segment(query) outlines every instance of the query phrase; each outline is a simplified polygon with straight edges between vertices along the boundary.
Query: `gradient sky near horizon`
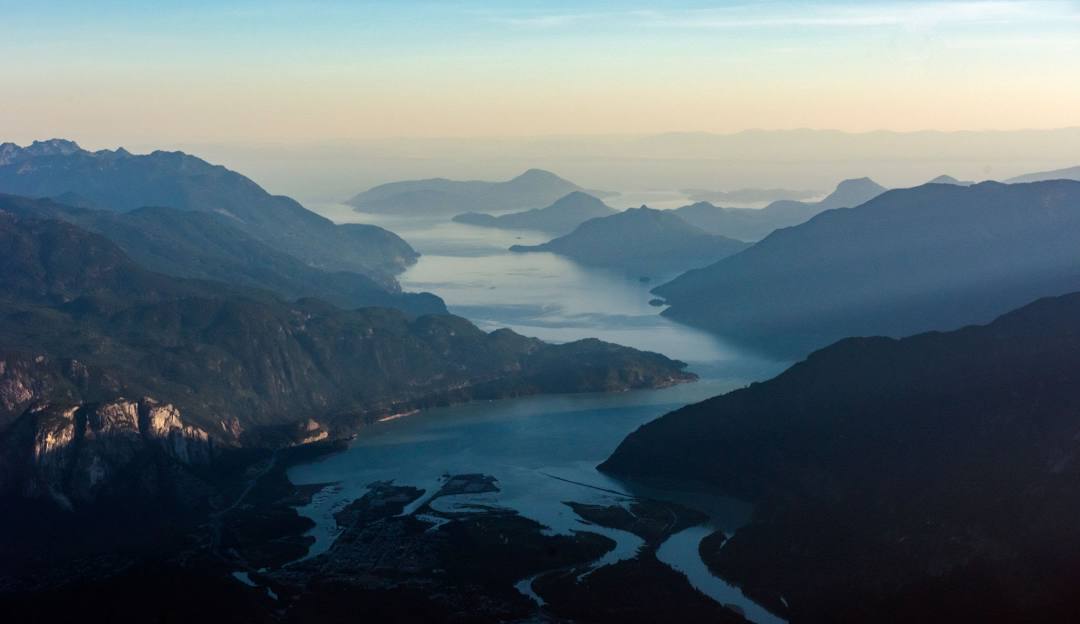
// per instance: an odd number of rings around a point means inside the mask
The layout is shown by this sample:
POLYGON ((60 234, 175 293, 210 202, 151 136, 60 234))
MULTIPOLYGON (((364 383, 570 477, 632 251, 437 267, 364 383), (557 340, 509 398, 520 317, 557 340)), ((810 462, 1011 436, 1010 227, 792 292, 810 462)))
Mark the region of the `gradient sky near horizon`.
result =
POLYGON ((751 128, 831 128, 851 131, 1049 128, 1080 125, 1080 2, 1053 1, 867 2, 784 2, 494 1, 288 2, 270 1, 51 2, 29 3, 0 0, 0 53, 6 61, 0 66, 0 135, 7 141, 66 135, 91 143, 194 141, 302 141, 406 136, 443 137, 653 133, 671 131, 731 132, 751 128))

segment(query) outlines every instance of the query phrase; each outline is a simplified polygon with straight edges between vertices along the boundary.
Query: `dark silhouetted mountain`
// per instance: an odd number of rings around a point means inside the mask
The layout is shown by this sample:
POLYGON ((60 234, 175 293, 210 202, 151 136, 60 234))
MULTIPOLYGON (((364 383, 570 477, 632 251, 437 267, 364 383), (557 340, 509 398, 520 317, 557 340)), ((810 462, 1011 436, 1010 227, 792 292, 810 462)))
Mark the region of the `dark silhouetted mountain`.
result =
MULTIPOLYGON (((357 195, 345 202, 362 212, 412 216, 453 215, 469 211, 486 212, 502 212, 543 207, 572 192, 586 190, 550 172, 538 169, 531 169, 506 182, 458 181, 441 178, 396 182, 380 185, 357 195)), ((601 191, 587 191, 599 197, 607 194, 601 191)))
POLYGON ((273 196, 240 174, 180 152, 157 151, 146 155, 133 155, 123 149, 88 152, 69 140, 38 141, 24 148, 8 143, 0 145, 0 192, 31 197, 77 198, 76 205, 124 212, 149 206, 217 213, 233 219, 236 227, 253 237, 312 266, 328 270, 344 270, 362 273, 389 284, 394 281, 389 277, 415 262, 418 254, 395 234, 374 226, 357 224, 336 225, 285 196, 273 196))
POLYGON ((616 211, 602 201, 584 192, 575 191, 560 198, 550 205, 521 212, 496 216, 472 212, 458 215, 452 219, 456 222, 479 226, 506 229, 520 229, 537 230, 559 235, 570 232, 579 225, 590 219, 612 215, 616 211))
POLYGON ((1080 166, 1049 171, 1032 173, 1019 176, 1006 180, 1007 183, 1026 183, 1062 179, 1069 180, 1080 181, 1080 166))
POLYGON ((803 223, 821 211, 843 207, 853 207, 872 199, 886 190, 868 178, 843 180, 832 193, 819 202, 812 203, 787 200, 776 201, 761 209, 735 208, 721 208, 706 202, 700 202, 676 209, 676 213, 687 222, 710 233, 746 241, 756 241, 766 236, 774 230, 803 223))
POLYGON ((1080 572, 1080 536, 1075 527, 1080 508, 1080 443, 1077 407, 1080 403, 1080 293, 1035 302, 985 325, 900 339, 849 338, 817 352, 774 379, 682 408, 646 425, 630 435, 601 467, 607 472, 642 479, 687 479, 709 484, 715 493, 743 498, 756 504, 753 520, 726 542, 719 534, 703 541, 702 553, 712 569, 798 622, 1023 621, 1072 621, 1080 608, 1074 582, 1080 572))
POLYGON ((935 184, 890 191, 858 207, 826 211, 801 225, 779 230, 742 253, 685 274, 654 290, 672 306, 663 313, 675 319, 790 356, 799 356, 845 336, 888 335, 897 337, 934 329, 949 329, 989 320, 1030 300, 1080 289, 1080 186, 1079 182, 1057 181, 1028 184, 981 183, 970 187, 935 184))
MULTIPOLYGON (((276 250, 240 230, 232 218, 220 214, 165 208, 142 208, 122 213, 66 206, 49 200, 37 200, 0 195, 0 210, 21 216, 64 220, 109 238, 140 265, 151 270, 180 277, 217 280, 236 285, 269 290, 287 299, 316 297, 341 307, 383 306, 397 308, 412 314, 446 313, 446 307, 440 298, 429 293, 402 293, 392 284, 377 283, 365 275, 344 271, 324 271, 307 265, 290 255, 276 250)), ((66 194, 65 199, 80 201, 77 197, 66 194)))
POLYGON ((569 234, 540 245, 532 246, 514 245, 510 250, 521 252, 548 251, 571 258, 583 264, 610 268, 641 276, 664 276, 707 265, 745 249, 749 243, 710 234, 688 224, 671 211, 654 210, 642 207, 586 221, 569 234))
MULTIPOLYGON (((186 426, 196 427, 219 445, 282 444, 321 435, 346 433, 371 418, 425 406, 477 398, 494 398, 548 392, 609 391, 662 386, 694 379, 679 361, 591 339, 554 346, 501 329, 487 334, 459 316, 431 315, 411 319, 397 310, 367 307, 348 312, 311 298, 288 304, 262 291, 242 292, 215 282, 173 278, 138 267, 111 241, 65 222, 21 219, 0 213, 0 348, 0 424, 23 415, 35 422, 42 405, 63 404, 63 409, 144 396, 176 408, 186 426)), ((56 490, 72 494, 61 482, 56 490)))

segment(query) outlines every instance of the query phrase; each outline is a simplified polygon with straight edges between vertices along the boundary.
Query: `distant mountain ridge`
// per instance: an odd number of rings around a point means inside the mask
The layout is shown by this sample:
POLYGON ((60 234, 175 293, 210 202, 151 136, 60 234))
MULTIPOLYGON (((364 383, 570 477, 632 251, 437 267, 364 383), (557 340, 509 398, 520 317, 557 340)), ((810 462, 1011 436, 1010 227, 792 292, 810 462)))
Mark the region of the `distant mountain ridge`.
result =
POLYGON ((946 175, 940 175, 927 182, 929 184, 946 184, 962 186, 970 186, 976 183, 974 181, 966 180, 962 181, 952 176, 946 175))
POLYGON ((902 336, 932 329, 947 329, 985 321, 1035 298, 1080 290, 1080 216, 1080 182, 1056 181, 1028 184, 981 183, 968 187, 938 184, 889 191, 859 207, 826 211, 805 223, 777 231, 744 252, 683 275, 653 290, 670 304, 664 315, 787 355, 801 355, 848 335, 902 336))
MULTIPOLYGON (((30 158, 48 156, 63 156, 75 154, 83 150, 73 141, 62 139, 50 139, 48 140, 34 140, 30 145, 23 147, 10 142, 0 143, 0 166, 12 164, 30 158)), ((130 155, 126 150, 120 148, 114 152, 109 150, 100 150, 98 154, 107 155, 126 156, 130 155)))
POLYGON ((706 265, 743 250, 751 244, 706 232, 685 222, 672 211, 656 210, 643 206, 584 222, 570 233, 540 245, 531 246, 515 245, 510 251, 521 252, 548 251, 571 258, 583 264, 620 270, 637 276, 650 277, 667 275, 706 265))
MULTIPOLYGON (((216 280, 242 287, 267 289, 286 299, 315 297, 344 308, 371 306, 393 307, 411 314, 447 313, 446 307, 440 298, 429 293, 402 293, 359 273, 343 271, 324 271, 307 265, 290 255, 274 249, 240 230, 233 219, 222 214, 156 207, 141 208, 124 213, 73 207, 45 199, 37 200, 0 194, 0 211, 27 218, 60 219, 102 235, 115 243, 137 262, 148 269, 179 277, 216 280)), ((63 198, 78 201, 77 197, 69 193, 63 198)))
POLYGON ((568 233, 581 224, 591 219, 615 214, 615 210, 596 197, 580 191, 573 191, 545 207, 531 209, 526 211, 495 216, 487 214, 471 212, 453 216, 454 222, 490 228, 536 230, 556 234, 568 233))
POLYGON ((220 165, 214 165, 182 152, 157 151, 144 155, 134 155, 123 149, 88 152, 70 140, 54 139, 20 147, 11 143, 0 144, 0 192, 36 198, 57 197, 79 197, 82 205, 124 212, 148 206, 218 213, 233 219, 237 227, 247 234, 316 268, 360 272, 393 288, 397 286, 392 276, 416 261, 418 254, 397 235, 375 226, 356 224, 337 225, 287 197, 271 195, 251 180, 220 165))
POLYGON ((789 200, 778 200, 761 209, 717 207, 707 202, 700 202, 679 208, 674 211, 687 222, 711 233, 745 241, 760 240, 777 229, 799 224, 825 210, 860 205, 887 190, 868 178, 859 178, 841 181, 834 191, 819 202, 805 202, 789 200))
POLYGON ((1080 181, 1080 166, 1066 168, 1048 171, 1031 173, 1019 176, 1006 180, 1007 183, 1025 183, 1063 179, 1080 181))
POLYGON ((824 210, 839 208, 855 207, 885 192, 887 189, 867 177, 842 180, 831 193, 815 205, 815 207, 824 210))
POLYGON ((468 212, 503 212, 544 207, 574 191, 584 191, 596 196, 609 195, 602 191, 589 191, 548 171, 537 169, 531 169, 505 182, 461 181, 439 178, 393 182, 376 186, 349 199, 346 203, 361 212, 392 214, 403 216, 427 216, 450 215, 468 212))

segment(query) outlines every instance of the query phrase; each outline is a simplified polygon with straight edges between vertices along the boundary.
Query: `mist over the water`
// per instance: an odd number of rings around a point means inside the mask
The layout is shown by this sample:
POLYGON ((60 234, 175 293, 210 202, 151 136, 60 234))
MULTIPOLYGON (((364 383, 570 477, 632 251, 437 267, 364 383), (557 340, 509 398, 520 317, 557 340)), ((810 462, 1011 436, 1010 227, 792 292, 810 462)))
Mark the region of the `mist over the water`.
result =
POLYGON ((650 135, 495 138, 387 139, 265 143, 179 143, 172 147, 198 153, 247 174, 272 192, 293 196, 305 203, 339 202, 378 184, 396 180, 442 177, 453 179, 507 180, 530 168, 548 169, 587 188, 618 191, 625 196, 612 198, 611 205, 622 208, 648 203, 657 208, 676 207, 681 200, 675 193, 683 189, 730 190, 745 188, 780 188, 828 192, 842 179, 868 176, 888 187, 914 186, 943 174, 970 180, 1003 179, 1033 171, 1076 165, 1080 128, 1069 129, 969 132, 887 132, 851 133, 827 130, 754 130, 731 134, 681 133, 650 135))

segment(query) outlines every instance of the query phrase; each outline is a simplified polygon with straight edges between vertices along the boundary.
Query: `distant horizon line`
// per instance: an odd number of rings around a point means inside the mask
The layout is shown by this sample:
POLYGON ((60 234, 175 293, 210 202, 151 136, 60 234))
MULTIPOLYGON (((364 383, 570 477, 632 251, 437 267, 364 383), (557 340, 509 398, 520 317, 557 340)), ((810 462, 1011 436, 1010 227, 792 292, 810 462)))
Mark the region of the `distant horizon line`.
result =
POLYGON ((493 135, 409 135, 321 138, 269 138, 263 139, 247 138, 225 139, 194 138, 190 140, 177 140, 163 139, 157 142, 141 140, 117 144, 113 147, 85 148, 83 144, 98 145, 98 141, 74 138, 78 133, 69 135, 59 134, 45 138, 9 139, 7 135, 0 133, 0 143, 11 143, 25 148, 35 141, 42 142, 61 140, 71 141, 90 151, 101 149, 118 149, 129 145, 137 147, 155 144, 226 145, 318 145, 426 141, 514 141, 576 139, 635 139, 665 137, 708 137, 723 138, 757 134, 828 134, 853 137, 877 135, 909 136, 914 135, 1012 134, 1035 133, 1072 132, 1080 131, 1079 125, 1040 127, 941 130, 937 129, 897 130, 882 128, 871 130, 846 130, 834 128, 795 127, 785 128, 748 128, 736 131, 676 130, 652 132, 519 134, 493 135))
MULTIPOLYGON (((965 129, 944 130, 940 129, 896 130, 884 128, 869 130, 846 130, 835 128, 817 128, 801 126, 784 128, 770 128, 754 127, 733 131, 691 130, 673 130, 649 132, 577 133, 520 134, 487 135, 483 134, 453 135, 400 135, 329 138, 275 139, 239 139, 226 141, 231 144, 252 143, 306 143, 310 144, 327 143, 405 141, 502 140, 520 140, 584 138, 595 139, 601 138, 624 139, 673 136, 696 136, 729 137, 751 134, 813 133, 861 136, 880 134, 910 135, 923 134, 995 134, 1080 131, 1080 122, 1076 125, 1044 127, 965 129)), ((203 143, 209 141, 197 140, 191 143, 203 143)))

